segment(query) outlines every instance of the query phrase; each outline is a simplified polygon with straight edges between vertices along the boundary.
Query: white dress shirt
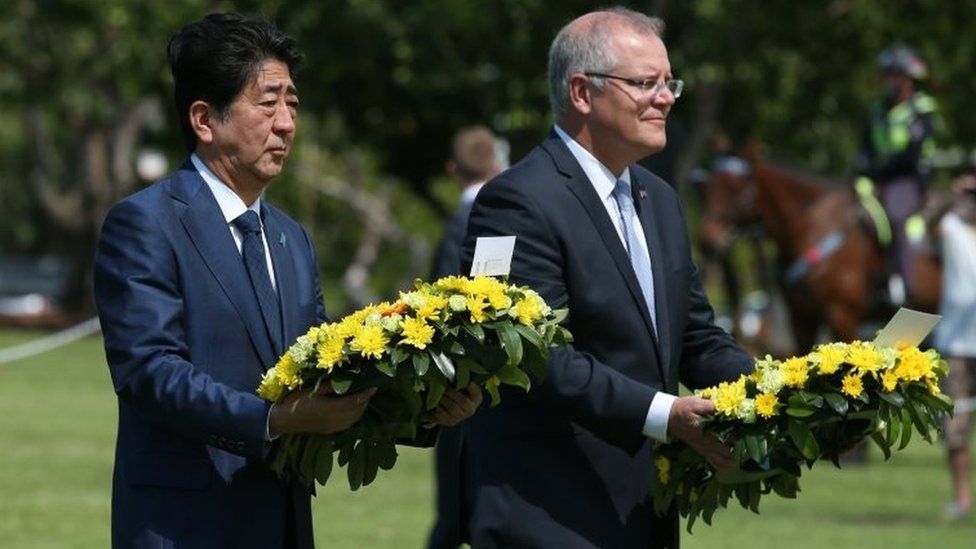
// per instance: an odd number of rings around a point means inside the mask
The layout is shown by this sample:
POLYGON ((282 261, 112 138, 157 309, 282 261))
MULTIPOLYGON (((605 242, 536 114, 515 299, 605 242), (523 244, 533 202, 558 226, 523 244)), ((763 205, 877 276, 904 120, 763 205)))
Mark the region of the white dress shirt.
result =
MULTIPOLYGON (((554 125, 556 133, 569 149, 581 167, 600 198, 625 248, 627 246, 618 206, 613 194, 617 179, 631 183, 629 168, 625 168, 618 178, 608 168, 558 126, 554 125)), ((659 441, 666 442, 668 422, 671 407, 677 397, 659 390, 655 395, 649 408, 642 431, 644 435, 659 441)), ((632 222, 638 241, 647 252, 647 245, 643 229, 635 210, 632 222)))
POLYGON ((235 242, 238 252, 242 254, 243 235, 232 222, 249 209, 258 214, 262 229, 262 237, 267 267, 273 288, 276 288, 276 278, 264 228, 263 221, 260 214, 261 196, 251 206, 247 206, 241 198, 215 175, 196 155, 192 153, 191 161, 211 191, 219 206, 235 242))

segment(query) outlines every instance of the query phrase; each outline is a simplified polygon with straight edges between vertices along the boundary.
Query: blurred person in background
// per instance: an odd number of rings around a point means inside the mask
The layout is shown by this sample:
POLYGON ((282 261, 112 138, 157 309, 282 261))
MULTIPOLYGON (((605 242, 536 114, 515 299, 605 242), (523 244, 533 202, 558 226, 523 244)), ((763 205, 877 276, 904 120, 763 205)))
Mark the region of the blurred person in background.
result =
POLYGON ((943 264, 943 280, 940 313, 943 317, 935 330, 935 346, 946 359, 949 366, 949 375, 944 381, 945 393, 963 407, 947 420, 944 430, 944 439, 948 452, 948 461, 952 483, 953 499, 944 511, 948 519, 962 518, 971 511, 970 445, 973 423, 972 415, 973 399, 976 395, 976 165, 970 164, 953 180, 954 206, 939 222, 937 234, 941 244, 943 264))
POLYGON ((880 52, 876 63, 882 79, 883 95, 872 107, 863 132, 860 148, 855 161, 855 170, 859 174, 854 186, 876 224, 880 242, 889 247, 889 295, 893 303, 902 304, 913 287, 911 277, 911 242, 924 236, 924 221, 916 213, 923 207, 931 176, 930 156, 935 152, 936 103, 932 97, 917 88, 928 76, 928 67, 916 51, 906 46, 897 45, 880 52))
MULTIPOLYGON (((436 251, 431 277, 435 279, 449 275, 460 274, 461 250, 471 208, 480 189, 504 167, 499 139, 488 128, 479 125, 462 128, 455 135, 452 141, 450 157, 445 166, 447 173, 456 179, 461 188, 460 202, 455 213, 445 224, 443 235, 436 251)), ((461 492, 462 485, 459 480, 465 466, 464 423, 454 427, 442 428, 437 441, 435 453, 436 515, 428 544, 432 548, 455 548, 462 543, 469 541, 466 528, 469 505, 469 498, 461 492)))

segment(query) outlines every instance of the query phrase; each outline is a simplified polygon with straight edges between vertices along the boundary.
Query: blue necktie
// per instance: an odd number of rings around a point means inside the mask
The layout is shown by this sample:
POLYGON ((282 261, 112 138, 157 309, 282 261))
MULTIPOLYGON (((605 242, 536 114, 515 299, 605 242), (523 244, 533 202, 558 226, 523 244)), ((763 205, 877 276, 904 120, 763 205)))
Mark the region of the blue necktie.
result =
POLYGON ((259 304, 273 347, 279 355, 282 351, 282 332, 278 297, 272 285, 270 276, 268 271, 260 220, 258 214, 252 210, 248 210, 231 222, 243 234, 242 251, 242 256, 250 278, 254 292, 259 304))
POLYGON ((654 297, 654 281, 647 249, 641 243, 637 237, 634 225, 634 220, 636 216, 635 208, 630 183, 618 179, 613 192, 613 196, 617 204, 623 230, 627 251, 635 274, 638 281, 651 318, 652 324, 656 333, 656 311, 654 297))

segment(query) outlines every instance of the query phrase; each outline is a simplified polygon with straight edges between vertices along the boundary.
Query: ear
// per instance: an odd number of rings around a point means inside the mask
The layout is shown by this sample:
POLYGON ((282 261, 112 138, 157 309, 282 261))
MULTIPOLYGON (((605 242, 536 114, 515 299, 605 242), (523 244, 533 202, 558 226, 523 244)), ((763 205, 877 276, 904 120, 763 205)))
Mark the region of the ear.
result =
POLYGON ((584 74, 575 74, 570 77, 568 89, 570 106, 575 110, 581 114, 589 114, 592 107, 591 100, 592 102, 591 89, 589 85, 589 80, 584 74))
POLYGON ((189 110, 190 124, 197 137, 198 141, 205 144, 211 144, 214 138, 213 125, 218 121, 216 112, 210 104, 206 102, 197 100, 191 104, 189 110))

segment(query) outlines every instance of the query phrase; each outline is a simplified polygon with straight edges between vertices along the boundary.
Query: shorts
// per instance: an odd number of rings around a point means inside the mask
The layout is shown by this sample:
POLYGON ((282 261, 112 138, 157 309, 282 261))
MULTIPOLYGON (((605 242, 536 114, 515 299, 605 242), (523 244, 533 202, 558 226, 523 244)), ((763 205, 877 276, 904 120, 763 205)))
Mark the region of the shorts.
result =
MULTIPOLYGON (((943 391, 955 401, 961 401, 976 396, 976 358, 966 357, 946 357, 949 368, 949 374, 943 382, 943 391)), ((972 429, 972 411, 958 412, 946 420, 944 427, 944 437, 946 445, 949 449, 957 449, 968 448, 972 429)))

